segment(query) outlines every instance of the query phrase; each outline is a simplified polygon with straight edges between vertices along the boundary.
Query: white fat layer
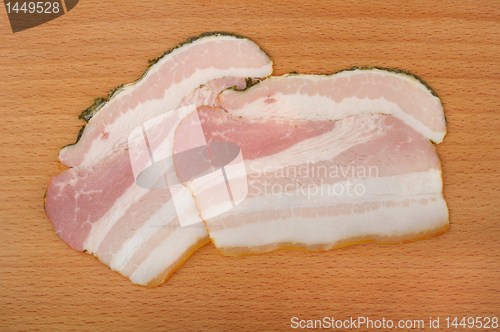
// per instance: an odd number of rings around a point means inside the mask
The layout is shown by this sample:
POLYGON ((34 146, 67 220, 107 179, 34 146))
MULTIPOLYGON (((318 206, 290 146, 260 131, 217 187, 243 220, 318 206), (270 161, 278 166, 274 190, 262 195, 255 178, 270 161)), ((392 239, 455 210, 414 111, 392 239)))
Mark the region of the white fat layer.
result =
MULTIPOLYGON (((112 228, 125 214, 131 205, 141 200, 151 190, 142 188, 134 184, 128 188, 122 196, 118 198, 114 204, 101 219, 93 223, 91 231, 84 244, 84 248, 91 253, 97 253, 99 247, 101 243, 112 228)), ((143 227, 135 232, 133 237, 126 242, 123 249, 123 255, 127 255, 134 247, 138 247, 158 230, 158 227, 152 227, 152 225, 169 225, 169 227, 180 227, 177 217, 177 213, 173 200, 169 200, 147 221, 143 225, 143 227)), ((191 208, 195 207, 194 198, 189 194, 183 194, 182 199, 184 204, 178 206, 183 209, 182 213, 189 213, 191 208)), ((205 237, 209 235, 203 227, 201 227, 205 237)), ((123 258, 119 258, 119 262, 123 262, 123 258)))
POLYGON ((271 97, 278 102, 266 103, 267 98, 261 98, 247 105, 241 109, 230 111, 234 115, 249 119, 275 119, 279 118, 308 120, 315 121, 338 120, 357 114, 385 114, 397 117, 421 134, 437 143, 441 143, 446 133, 434 131, 412 116, 402 110, 398 105, 383 98, 371 100, 367 98, 363 99, 355 97, 346 98, 339 103, 327 97, 317 95, 313 96, 293 94, 294 95, 278 93, 271 97))
POLYGON ((138 201, 150 191, 149 189, 144 189, 138 186, 135 183, 127 189, 115 202, 111 208, 97 221, 92 224, 91 230, 84 244, 84 248, 89 252, 96 253, 101 243, 114 225, 119 220, 123 217, 130 206, 138 201))
MULTIPOLYGON (((144 285, 164 271, 168 269, 170 265, 182 260, 190 248, 197 245, 201 239, 208 237, 208 232, 202 223, 184 227, 180 227, 173 200, 169 200, 148 220, 137 230, 131 238, 125 241, 121 249, 114 256, 109 267, 119 272, 126 268, 135 253, 145 242, 149 241, 163 227, 171 227, 175 229, 172 233, 169 232, 159 245, 151 252, 146 260, 130 279, 135 283, 144 285), (151 255, 154 257, 152 262, 151 255)), ((142 189, 134 184, 122 195, 108 212, 98 221, 93 224, 91 232, 84 246, 85 250, 96 254, 101 243, 114 225, 123 216, 130 205, 139 200, 148 193, 150 189, 142 189)), ((192 196, 188 195, 189 202, 186 202, 185 208, 194 207, 194 200, 192 196)), ((173 270, 176 266, 170 266, 173 270)))
POLYGON ((354 213, 348 215, 330 216, 311 218, 307 218, 295 216, 289 219, 285 219, 246 224, 240 227, 231 228, 209 232, 217 248, 250 247, 282 243, 287 243, 313 246, 314 245, 327 245, 326 249, 333 248, 347 239, 365 236, 379 236, 396 237, 430 231, 440 228, 448 223, 448 212, 446 203, 440 194, 421 196, 408 196, 409 199, 416 199, 417 203, 410 203, 408 207, 399 206, 395 207, 381 206, 376 210, 360 214, 354 213), (422 205, 417 201, 424 198, 429 200, 426 205, 422 205))
MULTIPOLYGON (((429 98, 433 98, 436 102, 440 104, 439 98, 433 95, 430 90, 414 77, 410 75, 388 71, 389 70, 383 70, 375 68, 369 70, 359 69, 353 71, 349 70, 344 71, 334 74, 334 78, 339 78, 346 77, 350 78, 353 74, 362 73, 372 73, 384 76, 391 76, 411 83, 417 88, 426 92, 429 98)), ((331 78, 329 76, 317 75, 304 75, 304 76, 316 78, 318 80, 322 80, 331 78)))
POLYGON ((146 260, 142 263, 130 277, 131 281, 137 284, 144 285, 167 270, 175 269, 175 264, 180 263, 179 258, 186 256, 193 248, 197 244, 206 236, 206 230, 198 224, 176 229, 172 234, 157 247, 153 250, 146 260))
POLYGON ((119 271, 127 266, 125 265, 130 261, 133 256, 135 251, 141 247, 141 245, 147 241, 158 232, 161 227, 179 228, 180 227, 172 200, 169 200, 167 203, 163 204, 159 210, 148 220, 143 224, 141 228, 137 229, 133 236, 125 242, 121 249, 114 256, 110 264, 111 268, 119 271))
MULTIPOLYGON (((84 248, 91 253, 97 253, 99 247, 102 242, 115 224, 117 222, 125 215, 130 206, 139 201, 147 194, 150 192, 150 189, 145 189, 138 186, 134 183, 120 196, 102 218, 92 224, 92 228, 84 244, 84 248)), ((163 211, 161 217, 162 219, 161 223, 170 223, 173 219, 180 228, 177 221, 177 213, 172 201, 171 199, 160 208, 160 211, 163 211)), ((195 202, 193 197, 189 194, 182 195, 183 204, 178 207, 183 209, 182 213, 189 214, 192 208, 195 207, 195 202)), ((161 216, 156 213, 150 220, 144 224, 154 223, 161 216)), ((133 237, 139 236, 140 232, 138 230, 133 237)))
POLYGON ((351 179, 351 196, 347 192, 348 183, 345 181, 330 185, 325 185, 312 189, 290 191, 286 194, 274 194, 271 188, 268 193, 252 198, 248 197, 243 203, 235 207, 230 213, 238 216, 238 213, 267 210, 289 210, 293 213, 291 218, 268 221, 249 222, 241 226, 219 230, 210 228, 211 220, 206 221, 211 235, 217 247, 223 248, 234 247, 252 247, 282 242, 299 243, 308 245, 329 244, 334 247, 336 243, 349 238, 368 235, 385 236, 397 236, 433 230, 448 222, 448 211, 441 192, 442 188, 441 172, 437 169, 426 172, 412 173, 388 177, 360 179, 351 179), (317 208, 342 204, 360 204, 365 203, 382 203, 377 210, 369 210, 363 213, 353 213, 344 215, 306 218, 302 216, 298 216, 292 211, 296 208, 310 207, 317 208), (409 206, 401 204, 391 207, 385 202, 396 203, 407 199, 409 206), (362 195, 358 195, 354 189, 358 185, 364 186, 362 195), (341 187, 345 189, 342 195, 336 195, 341 187), (425 205, 419 202, 423 199, 427 200, 425 205))
POLYGON ((331 99, 323 96, 293 95, 279 93, 272 96, 277 102, 269 104, 265 102, 268 98, 261 98, 255 101, 241 109, 233 111, 230 113, 249 119, 285 118, 290 119, 298 119, 315 121, 338 120, 357 114, 385 114, 395 116, 424 136, 438 143, 442 142, 445 133, 434 131, 412 116, 402 110, 397 104, 382 98, 371 100, 367 98, 363 99, 355 97, 345 98, 342 102, 338 103, 331 99))
POLYGON ((263 210, 268 208, 283 209, 292 209, 296 207, 318 207, 349 203, 358 203, 363 201, 400 200, 412 196, 441 194, 442 188, 441 170, 432 169, 425 172, 417 172, 385 177, 354 178, 330 184, 306 187, 290 185, 282 188, 272 182, 264 188, 260 179, 256 184, 256 180, 248 179, 249 187, 259 188, 258 196, 249 196, 240 204, 232 209, 228 214, 236 214, 240 212, 249 212, 263 210))

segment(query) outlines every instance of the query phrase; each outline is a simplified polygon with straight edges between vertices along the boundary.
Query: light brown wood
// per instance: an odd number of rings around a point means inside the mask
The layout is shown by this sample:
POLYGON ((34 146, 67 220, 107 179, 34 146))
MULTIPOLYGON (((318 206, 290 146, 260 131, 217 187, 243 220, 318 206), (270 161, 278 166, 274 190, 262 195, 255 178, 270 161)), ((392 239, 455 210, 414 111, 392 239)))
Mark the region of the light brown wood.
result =
POLYGON ((308 319, 366 317, 373 319, 424 319, 427 331, 429 317, 441 317, 441 328, 446 317, 500 316, 500 142, 500 5, 498 1, 364 1, 361 6, 349 1, 216 2, 208 1, 104 1, 82 0, 71 12, 49 23, 13 35, 3 5, 0 10, 0 330, 170 330, 253 331, 290 329, 291 318, 308 319), (276 76, 292 71, 304 73, 330 73, 353 66, 374 65, 406 69, 423 78, 441 96, 448 122, 448 136, 437 148, 444 169, 444 194, 450 208, 450 232, 431 239, 400 245, 362 244, 322 253, 287 250, 239 258, 221 257, 211 243, 196 251, 165 285, 152 289, 136 286, 92 257, 72 250, 56 236, 43 210, 43 196, 50 178, 63 170, 56 158, 60 147, 74 141, 82 123, 76 116, 98 96, 103 96, 115 86, 136 80, 146 68, 147 62, 179 42, 205 31, 227 31, 247 36, 259 44, 274 60, 276 76))

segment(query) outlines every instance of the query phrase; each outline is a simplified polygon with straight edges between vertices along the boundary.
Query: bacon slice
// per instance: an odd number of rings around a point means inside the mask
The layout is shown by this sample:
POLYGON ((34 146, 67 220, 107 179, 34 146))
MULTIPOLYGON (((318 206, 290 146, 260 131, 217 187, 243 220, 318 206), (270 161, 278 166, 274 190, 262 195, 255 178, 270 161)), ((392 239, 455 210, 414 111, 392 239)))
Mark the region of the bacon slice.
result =
MULTIPOLYGON (((293 76, 268 79, 244 91, 223 91, 219 97, 220 107, 197 109, 207 142, 230 142, 239 145, 243 156, 249 191, 247 197, 228 211, 212 218, 213 211, 220 203, 211 199, 214 191, 223 191, 218 180, 185 182, 193 193, 212 240, 223 255, 239 255, 265 252, 280 248, 298 248, 316 250, 326 250, 348 244, 370 241, 385 243, 395 243, 425 238, 444 233, 448 228, 448 210, 442 194, 442 182, 440 161, 430 138, 440 142, 445 133, 444 117, 440 103, 422 84, 381 70, 367 71, 350 71, 352 87, 347 83, 340 85, 335 77, 293 76), (347 98, 336 99, 338 89, 347 94, 347 98), (354 90, 349 97, 346 89, 354 90)), ((176 142, 182 143, 189 124, 183 121, 177 131, 176 142)), ((226 170, 228 179, 232 175, 226 170)))
POLYGON ((179 107, 186 95, 207 82, 224 77, 268 77, 272 72, 272 63, 267 55, 253 42, 245 38, 219 33, 202 36, 196 40, 189 39, 179 47, 173 49, 158 59, 155 65, 150 67, 139 81, 119 87, 108 101, 91 108, 80 117, 87 119, 91 117, 80 138, 76 144, 65 147, 59 154, 60 161, 69 167, 94 165, 113 154, 123 152, 127 147, 127 137, 137 125, 179 107))
POLYGON ((248 119, 273 119, 282 118, 318 121, 319 120, 339 120, 351 115, 381 113, 395 116, 429 139, 437 143, 441 143, 446 133, 446 123, 442 105, 439 99, 430 88, 422 83, 419 78, 406 72, 367 68, 343 71, 330 76, 324 75, 288 75, 277 77, 272 77, 244 91, 226 90, 219 97, 220 105, 230 113, 248 119))
POLYGON ((167 53, 148 70, 141 80, 118 89, 108 101, 97 108, 91 118, 78 142, 63 149, 60 154, 60 161, 74 167, 51 179, 46 195, 45 210, 57 234, 72 248, 94 254, 104 263, 140 285, 157 286, 166 280, 193 251, 209 241, 208 234, 202 222, 181 228, 177 213, 191 214, 200 221, 194 199, 187 188, 176 192, 178 199, 174 202, 171 191, 167 189, 152 189, 139 187, 135 181, 135 171, 150 161, 147 149, 141 150, 141 141, 128 139, 137 127, 171 113, 167 112, 186 105, 176 116, 167 116, 148 132, 149 145, 154 155, 160 148, 172 152, 174 132, 182 118, 200 106, 216 104, 219 92, 228 87, 244 88, 248 77, 266 77, 272 73, 272 63, 264 52, 250 40, 236 36, 221 34, 211 34, 187 42, 167 53), (130 150, 138 152, 132 156, 130 150))

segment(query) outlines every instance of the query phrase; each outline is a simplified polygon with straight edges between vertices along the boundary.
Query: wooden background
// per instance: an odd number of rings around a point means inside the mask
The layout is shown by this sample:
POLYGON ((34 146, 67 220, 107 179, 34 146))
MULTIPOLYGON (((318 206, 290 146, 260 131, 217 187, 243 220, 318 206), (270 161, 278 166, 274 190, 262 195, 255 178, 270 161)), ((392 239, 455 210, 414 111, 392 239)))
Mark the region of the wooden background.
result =
POLYGON ((291 317, 306 319, 365 317, 372 319, 425 319, 441 317, 441 328, 446 317, 500 316, 500 132, 500 1, 364 1, 362 6, 350 1, 282 1, 276 4, 271 1, 136 1, 82 0, 70 13, 38 27, 12 34, 3 5, 0 11, 0 331, 43 329, 53 331, 93 330, 252 331, 290 330, 291 317), (103 96, 118 84, 132 82, 144 72, 148 60, 187 38, 207 31, 227 31, 243 35, 257 42, 274 60, 276 76, 295 70, 302 73, 330 73, 353 66, 374 65, 406 69, 425 79, 441 97, 449 124, 445 141, 437 147, 444 169, 444 194, 450 208, 450 232, 440 237, 402 245, 357 245, 322 253, 282 250, 267 254, 240 258, 221 257, 211 243, 194 253, 166 284, 154 290, 136 286, 89 255, 74 251, 56 236, 43 210, 43 195, 51 177, 63 170, 56 157, 61 146, 73 142, 82 123, 76 117, 96 96, 103 96))

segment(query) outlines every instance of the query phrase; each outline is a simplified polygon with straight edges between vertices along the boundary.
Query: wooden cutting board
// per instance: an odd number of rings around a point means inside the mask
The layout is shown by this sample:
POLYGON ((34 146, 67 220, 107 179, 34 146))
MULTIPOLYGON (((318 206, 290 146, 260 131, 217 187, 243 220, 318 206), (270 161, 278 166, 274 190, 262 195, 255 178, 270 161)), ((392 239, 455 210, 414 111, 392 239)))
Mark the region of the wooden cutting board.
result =
POLYGON ((500 317, 500 118, 500 3, 496 1, 365 1, 359 6, 347 1, 257 1, 251 2, 228 1, 87 1, 81 1, 72 11, 48 23, 22 32, 12 33, 4 7, 0 11, 0 330, 83 330, 264 331, 292 329, 292 318, 309 319, 367 317, 373 320, 423 320, 428 331, 430 318, 440 317, 440 327, 446 329, 446 317, 500 317), (330 73, 353 66, 373 65, 406 69, 423 78, 441 96, 448 122, 448 135, 437 148, 443 164, 444 192, 450 211, 450 231, 439 237, 401 245, 362 244, 322 253, 287 250, 239 258, 221 257, 210 243, 194 253, 166 284, 154 289, 136 286, 89 255, 74 251, 56 236, 43 210, 43 195, 51 177, 63 171, 56 158, 60 147, 73 142, 82 123, 76 116, 99 96, 120 84, 131 82, 142 74, 149 60, 185 39, 206 31, 227 31, 243 35, 257 42, 274 60, 276 76, 295 70, 301 73, 330 73))

